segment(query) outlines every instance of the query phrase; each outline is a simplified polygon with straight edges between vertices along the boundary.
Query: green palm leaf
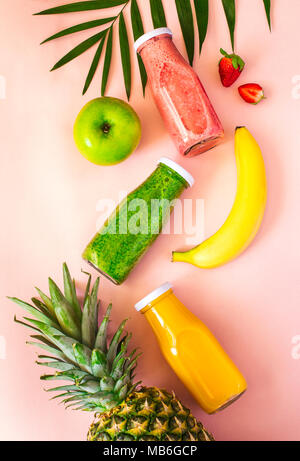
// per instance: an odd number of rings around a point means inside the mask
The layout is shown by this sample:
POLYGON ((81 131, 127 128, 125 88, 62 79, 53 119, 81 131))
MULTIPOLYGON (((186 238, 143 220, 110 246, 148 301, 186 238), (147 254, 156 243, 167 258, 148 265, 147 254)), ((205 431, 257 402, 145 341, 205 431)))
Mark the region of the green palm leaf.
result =
POLYGON ((262 0, 264 1, 264 5, 267 17, 269 28, 271 32, 271 16, 270 18, 271 10, 271 0, 262 0))
POLYGON ((82 94, 84 95, 88 89, 91 83, 97 69, 99 63, 103 48, 105 40, 106 34, 104 34, 103 37, 100 42, 96 52, 87 76, 82 94))
POLYGON ((68 35, 81 31, 90 29, 113 21, 116 17, 107 17, 109 18, 105 18, 87 22, 82 23, 63 30, 59 32, 44 40, 44 41, 40 43, 43 44, 52 40, 68 35))
POLYGON ((105 94, 108 79, 111 61, 112 56, 113 38, 113 27, 111 27, 110 30, 107 41, 105 57, 103 71, 102 76, 101 95, 104 96, 105 94))
POLYGON ((190 64, 192 65, 194 57, 194 27, 193 18, 190 0, 175 0, 178 16, 181 27, 182 32, 186 48, 190 64))
POLYGON ((234 40, 235 24, 236 20, 235 9, 235 0, 222 0, 222 2, 226 17, 230 33, 232 48, 233 52, 234 50, 234 40))
MULTIPOLYGON (((135 41, 144 34, 144 29, 142 20, 138 5, 136 0, 132 0, 131 7, 131 19, 134 38, 135 41)), ((140 56, 139 55, 137 56, 141 79, 143 89, 143 93, 145 96, 145 89, 147 82, 147 74, 142 60, 140 56)))
MULTIPOLYGON (((124 18, 123 11, 127 6, 131 5, 131 20, 133 36, 136 41, 144 32, 143 22, 137 0, 84 0, 70 3, 40 11, 35 15, 47 15, 98 10, 121 6, 118 13, 114 16, 92 20, 69 27, 58 32, 43 41, 45 43, 66 36, 106 24, 111 23, 106 29, 82 42, 70 51, 54 65, 51 71, 64 65, 79 56, 98 42, 98 46, 88 73, 83 90, 83 94, 87 91, 92 81, 100 61, 102 53, 106 43, 105 57, 102 74, 101 93, 103 97, 106 90, 111 64, 113 48, 113 33, 114 25, 119 21, 119 36, 122 66, 127 97, 130 98, 131 90, 131 60, 127 29, 124 18)), ((191 0, 175 0, 176 8, 190 64, 192 64, 194 56, 194 27, 191 0)), ((209 14, 209 0, 193 0, 196 15, 199 38, 199 52, 201 52, 207 33, 209 14)), ((168 27, 162 0, 149 0, 152 20, 154 28, 168 27)), ((235 0, 221 0, 229 28, 232 47, 234 51, 234 38, 236 18, 235 0)), ((147 82, 147 75, 141 56, 137 56, 142 86, 144 95, 147 82)), ((268 23, 271 31, 271 0, 263 0, 268 23)), ((43 300, 50 313, 53 309, 51 305, 47 305, 48 300, 43 300)), ((143 4, 148 3, 143 0, 143 4)))
POLYGON ((72 3, 44 10, 34 15, 42 15, 59 14, 73 12, 78 12, 92 10, 96 10, 108 8, 125 4, 127 0, 97 0, 93 1, 89 0, 88 1, 84 1, 72 3))
POLYGON ((123 13, 121 12, 119 22, 119 37, 121 56, 123 73, 126 92, 128 100, 129 100, 131 92, 131 68, 130 53, 128 37, 127 30, 125 22, 123 13))
POLYGON ((141 36, 144 34, 144 29, 142 20, 138 5, 136 0, 131 0, 131 18, 133 33, 135 41, 136 40, 141 36))
POLYGON ((101 31, 101 32, 94 35, 78 45, 69 52, 60 60, 55 64, 51 70, 52 71, 57 69, 61 67, 80 55, 90 48, 102 39, 103 36, 106 31, 101 31))
POLYGON ((208 25, 209 11, 209 5, 208 0, 194 0, 194 4, 195 8, 197 23, 198 27, 199 39, 199 51, 201 55, 201 53, 203 44, 205 40, 207 32, 208 25))
POLYGON ((161 0, 150 0, 150 4, 152 20, 154 28, 156 28, 167 27, 166 16, 165 18, 164 8, 161 0))

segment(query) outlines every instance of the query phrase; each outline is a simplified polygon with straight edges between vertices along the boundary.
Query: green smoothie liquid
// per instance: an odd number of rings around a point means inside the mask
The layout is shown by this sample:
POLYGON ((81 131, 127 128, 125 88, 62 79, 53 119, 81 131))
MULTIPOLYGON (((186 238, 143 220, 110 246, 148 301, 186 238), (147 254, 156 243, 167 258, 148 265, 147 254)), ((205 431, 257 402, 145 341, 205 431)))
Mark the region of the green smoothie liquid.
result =
POLYGON ((83 257, 100 272, 116 284, 121 284, 127 277, 139 260, 158 236, 167 221, 172 210, 172 202, 180 196, 183 191, 189 184, 186 179, 165 163, 159 163, 158 167, 145 182, 127 196, 118 206, 84 251, 83 257))

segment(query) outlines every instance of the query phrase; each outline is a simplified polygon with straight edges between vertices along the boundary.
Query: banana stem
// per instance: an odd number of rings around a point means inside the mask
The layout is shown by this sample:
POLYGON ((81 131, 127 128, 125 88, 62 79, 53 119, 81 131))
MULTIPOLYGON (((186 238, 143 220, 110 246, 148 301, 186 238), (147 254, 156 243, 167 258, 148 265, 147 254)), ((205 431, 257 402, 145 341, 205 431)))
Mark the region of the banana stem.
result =
POLYGON ((174 252, 176 251, 172 252, 172 262, 188 262, 188 256, 187 252, 174 252))

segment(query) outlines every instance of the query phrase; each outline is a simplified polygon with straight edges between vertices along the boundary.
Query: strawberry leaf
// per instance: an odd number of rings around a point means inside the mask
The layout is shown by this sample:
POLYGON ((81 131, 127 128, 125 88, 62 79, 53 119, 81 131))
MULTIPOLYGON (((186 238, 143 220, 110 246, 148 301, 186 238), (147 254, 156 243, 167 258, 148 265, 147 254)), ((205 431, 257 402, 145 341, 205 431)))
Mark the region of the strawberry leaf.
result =
POLYGON ((224 49, 220 48, 220 53, 227 58, 230 58, 230 56, 224 49))
POLYGON ((238 69, 238 64, 237 57, 235 54, 234 57, 232 59, 232 64, 234 69, 238 69))

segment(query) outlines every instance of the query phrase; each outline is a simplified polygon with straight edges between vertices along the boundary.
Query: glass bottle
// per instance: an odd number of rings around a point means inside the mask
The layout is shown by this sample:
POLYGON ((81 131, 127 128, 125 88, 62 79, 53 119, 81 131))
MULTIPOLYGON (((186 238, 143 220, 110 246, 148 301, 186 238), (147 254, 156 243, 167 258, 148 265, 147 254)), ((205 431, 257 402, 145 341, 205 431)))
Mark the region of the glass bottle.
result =
POLYGON ((180 154, 187 157, 191 157, 202 153, 216 146, 225 135, 220 121, 212 105, 198 76, 191 66, 187 63, 174 44, 172 38, 172 32, 167 28, 158 28, 144 35, 135 42, 135 49, 140 54, 146 69, 149 83, 154 99, 164 121, 167 129, 174 141, 180 154))
POLYGON ((159 161, 157 168, 145 181, 122 201, 84 251, 83 258, 114 283, 119 285, 126 279, 131 271, 158 236, 169 217, 174 205, 174 200, 178 198, 185 189, 193 185, 194 180, 188 172, 172 160, 163 157, 159 161))
POLYGON ((202 408, 209 414, 222 410, 239 398, 247 390, 247 384, 242 374, 207 327, 178 300, 172 290, 172 285, 167 282, 136 304, 136 309, 144 314, 156 336, 162 352, 166 360, 191 393, 202 408))

